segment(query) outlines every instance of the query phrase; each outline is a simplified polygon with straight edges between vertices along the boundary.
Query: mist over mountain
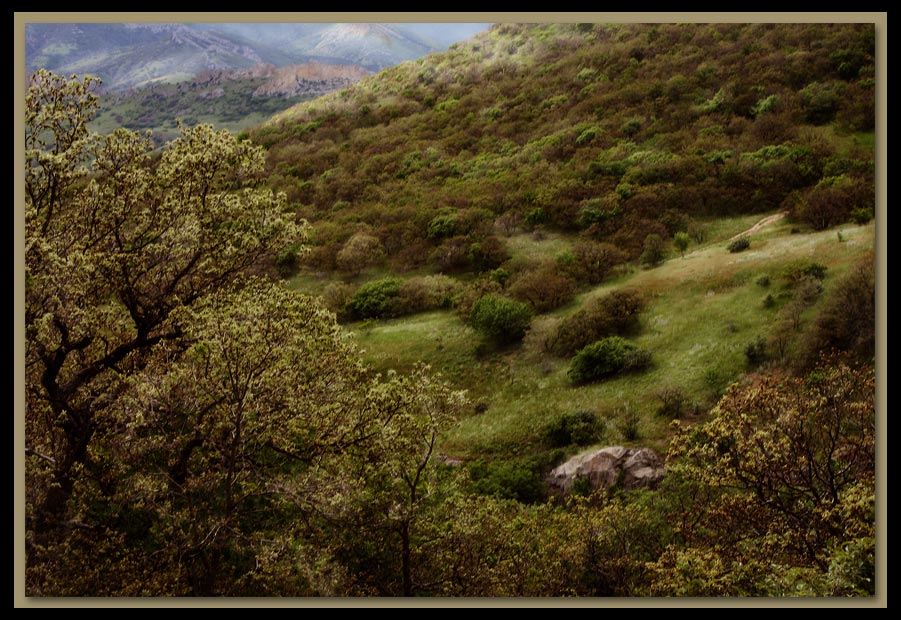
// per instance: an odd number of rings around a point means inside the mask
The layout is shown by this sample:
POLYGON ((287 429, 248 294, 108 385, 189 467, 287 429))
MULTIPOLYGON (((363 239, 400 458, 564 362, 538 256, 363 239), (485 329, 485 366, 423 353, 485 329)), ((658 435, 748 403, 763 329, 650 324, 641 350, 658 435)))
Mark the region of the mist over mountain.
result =
POLYGON ((438 51, 485 28, 488 24, 311 24, 307 23, 227 24, 100 24, 96 23, 56 24, 26 24, 26 68, 30 72, 40 67, 63 73, 93 74, 101 77, 107 90, 119 90, 161 83, 184 81, 201 71, 245 69, 259 63, 268 63, 278 67, 315 61, 330 64, 356 64, 373 71, 438 51))

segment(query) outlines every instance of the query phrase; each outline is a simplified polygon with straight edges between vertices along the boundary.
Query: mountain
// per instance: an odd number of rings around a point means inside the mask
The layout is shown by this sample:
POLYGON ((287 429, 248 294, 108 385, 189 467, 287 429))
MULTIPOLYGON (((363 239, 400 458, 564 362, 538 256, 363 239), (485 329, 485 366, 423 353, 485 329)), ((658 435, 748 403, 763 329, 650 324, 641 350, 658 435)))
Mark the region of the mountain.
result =
POLYGON ((41 68, 68 74, 92 74, 101 77, 106 88, 113 90, 147 85, 152 83, 183 81, 203 70, 245 68, 264 61, 287 60, 274 58, 259 49, 211 31, 202 31, 183 24, 27 24, 26 29, 26 67, 29 72, 41 68))
POLYGON ((93 74, 102 78, 105 88, 116 91, 155 83, 184 81, 200 71, 245 69, 261 62, 279 66, 317 61, 332 64, 357 64, 373 71, 446 48, 454 40, 467 37, 484 28, 485 24, 430 25, 424 24, 155 24, 114 24, 88 23, 66 24, 35 23, 26 25, 26 67, 29 72, 41 67, 61 73, 93 74))

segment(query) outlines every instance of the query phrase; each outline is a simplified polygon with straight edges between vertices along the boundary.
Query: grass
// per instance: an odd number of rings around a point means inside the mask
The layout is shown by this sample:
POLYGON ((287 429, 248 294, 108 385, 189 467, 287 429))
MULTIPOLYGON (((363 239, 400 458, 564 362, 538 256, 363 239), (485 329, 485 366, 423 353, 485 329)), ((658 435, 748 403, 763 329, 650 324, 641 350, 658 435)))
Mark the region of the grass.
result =
MULTIPOLYGON (((653 366, 647 371, 575 388, 567 380, 568 360, 545 357, 537 359, 519 347, 479 356, 477 335, 451 311, 436 311, 393 320, 349 325, 368 363, 377 371, 406 371, 423 360, 457 388, 467 390, 471 401, 483 406, 461 419, 445 438, 442 452, 465 459, 509 460, 548 452, 543 437, 546 426, 563 414, 583 410, 593 411, 607 421, 603 444, 648 445, 665 452, 671 422, 654 414, 660 404, 655 394, 662 387, 679 386, 688 396, 685 420, 694 421, 714 404, 726 386, 747 371, 743 347, 770 328, 777 309, 763 307, 764 296, 782 291, 781 274, 786 265, 797 261, 822 263, 828 267, 825 289, 829 290, 855 261, 874 246, 875 225, 847 225, 826 231, 792 234, 792 225, 783 219, 753 234, 750 249, 734 255, 725 250, 727 238, 752 226, 762 215, 708 222, 708 241, 680 258, 677 254, 655 269, 633 269, 583 294, 558 314, 570 314, 591 298, 619 288, 637 289, 646 296, 647 305, 635 343, 653 353, 653 366), (629 442, 622 432, 624 411, 632 410, 639 415, 639 437, 629 442), (762 276, 769 276, 771 285, 765 289, 755 282, 762 276), (838 241, 836 231, 841 230, 843 241, 838 241)), ((511 250, 514 256, 554 256, 572 242, 568 237, 555 233, 535 242, 528 234, 512 237, 511 250)), ((312 293, 323 288, 329 281, 303 275, 293 280, 292 287, 312 293)))

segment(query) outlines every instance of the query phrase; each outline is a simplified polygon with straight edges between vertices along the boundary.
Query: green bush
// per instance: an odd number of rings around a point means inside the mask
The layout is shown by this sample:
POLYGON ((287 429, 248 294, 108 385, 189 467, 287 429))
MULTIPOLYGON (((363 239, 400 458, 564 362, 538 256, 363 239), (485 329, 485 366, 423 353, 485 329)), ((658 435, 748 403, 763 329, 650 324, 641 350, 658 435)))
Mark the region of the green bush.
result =
POLYGON ((508 344, 522 340, 531 318, 531 312, 527 304, 501 296, 493 295, 486 295, 474 303, 470 317, 470 322, 474 329, 481 335, 484 340, 499 345, 508 344))
POLYGON ((579 411, 565 414, 550 424, 545 431, 545 436, 552 447, 566 447, 572 445, 582 446, 597 442, 603 430, 603 424, 592 411, 579 411))
POLYGON ((451 237, 457 232, 457 212, 451 212, 449 213, 443 213, 433 218, 429 224, 427 235, 429 239, 441 239, 451 237))
POLYGON ((389 318, 398 314, 398 300, 402 285, 399 280, 392 278, 384 279, 367 283, 360 287, 351 299, 348 305, 348 309, 351 316, 357 319, 382 318, 389 318))
POLYGON ((533 229, 538 226, 547 222, 548 218, 547 214, 542 207, 537 207, 527 212, 524 218, 524 223, 528 228, 533 229))
POLYGON ((643 307, 643 301, 637 293, 630 291, 614 291, 605 296, 590 302, 586 307, 567 318, 560 324, 554 337, 549 339, 552 352, 561 357, 571 356, 577 351, 591 343, 612 335, 624 335, 635 331, 639 323, 639 315, 643 307))
POLYGON ((727 246, 727 250, 731 253, 737 253, 745 250, 750 247, 750 237, 743 235, 731 241, 727 246))
POLYGON ((869 208, 858 208, 852 210, 850 214, 851 217, 854 222, 859 225, 864 225, 868 223, 873 217, 873 210, 869 208))
POLYGON ((747 344, 744 349, 744 353, 749 367, 754 368, 765 362, 767 357, 766 344, 766 340, 763 336, 759 336, 757 339, 747 344))
POLYGON ((487 464, 481 461, 477 461, 469 467, 473 490, 477 493, 504 499, 514 499, 524 503, 533 503, 541 501, 545 497, 546 488, 535 465, 531 463, 506 462, 487 464))
POLYGON ((568 376, 572 383, 577 384, 586 383, 614 375, 627 370, 636 370, 649 365, 650 357, 645 353, 637 353, 641 350, 634 344, 618 336, 612 336, 589 345, 582 349, 572 358, 568 372, 568 376))
POLYGON ((652 233, 647 235, 644 241, 643 251, 639 259, 642 265, 655 266, 661 263, 665 257, 665 245, 659 234, 652 233))

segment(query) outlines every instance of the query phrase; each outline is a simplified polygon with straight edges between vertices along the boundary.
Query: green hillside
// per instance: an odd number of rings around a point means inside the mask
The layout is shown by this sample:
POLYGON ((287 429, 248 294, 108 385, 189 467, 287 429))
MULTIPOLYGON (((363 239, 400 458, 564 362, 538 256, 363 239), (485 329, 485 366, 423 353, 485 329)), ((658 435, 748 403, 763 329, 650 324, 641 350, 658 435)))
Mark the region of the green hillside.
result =
POLYGON ((813 319, 844 272, 873 248, 874 161, 873 156, 873 29, 868 25, 504 25, 439 55, 386 70, 343 91, 287 110, 247 135, 267 148, 268 179, 313 226, 312 252, 298 263, 286 254, 280 266, 297 290, 316 293, 350 326, 375 368, 407 370, 423 359, 469 392, 477 407, 447 438, 446 451, 469 461, 525 461, 537 477, 564 454, 546 440, 548 429, 563 417, 587 410, 600 422, 588 443, 650 444, 665 451, 670 419, 655 413, 675 396, 680 416, 701 420, 730 384, 756 368, 744 351, 758 340, 768 344, 768 365, 794 366, 810 362, 813 319), (563 320, 616 290, 633 291, 642 299, 639 324, 627 334, 653 358, 649 371, 576 387, 566 378, 571 356, 587 341, 563 350, 548 343, 561 338, 563 320), (473 303, 488 293, 526 302, 534 316, 522 344, 485 344, 470 322, 473 303), (791 334, 777 333, 794 296, 792 273, 812 265, 827 267, 816 299, 809 299, 791 334), (390 301, 368 315, 354 310, 354 300, 378 288, 390 301), (743 253, 726 252, 731 238, 750 229, 751 248, 743 253), (751 226, 776 212, 789 217, 755 230, 751 226), (685 242, 682 257, 673 240, 681 234, 685 242))
POLYGON ((361 229, 375 235, 394 271, 437 265, 442 271, 477 272, 504 262, 504 233, 544 227, 614 244, 631 260, 640 257, 647 234, 670 238, 681 229, 693 233, 692 219, 789 209, 798 222, 820 229, 842 222, 852 210, 873 207, 873 27, 869 25, 502 25, 438 56, 395 66, 340 93, 289 109, 249 135, 266 148, 273 187, 284 190, 300 215, 317 225, 316 247, 309 265, 330 272, 343 245, 361 229))

